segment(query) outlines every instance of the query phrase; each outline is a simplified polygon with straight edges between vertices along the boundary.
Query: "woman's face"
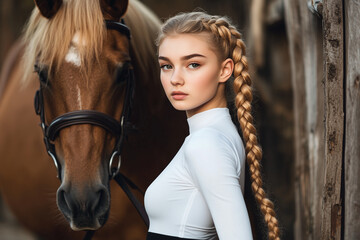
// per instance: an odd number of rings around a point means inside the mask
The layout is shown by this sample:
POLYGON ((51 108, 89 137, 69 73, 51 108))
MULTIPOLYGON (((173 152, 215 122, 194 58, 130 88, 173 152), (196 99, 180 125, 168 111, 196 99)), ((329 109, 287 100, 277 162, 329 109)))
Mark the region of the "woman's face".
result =
POLYGON ((200 112, 214 108, 221 107, 226 107, 226 101, 224 93, 224 83, 231 75, 233 67, 233 63, 231 59, 220 62, 216 54, 212 49, 207 39, 210 37, 208 33, 201 33, 199 34, 177 34, 169 36, 164 39, 159 47, 159 62, 161 70, 160 76, 163 87, 168 98, 175 109, 180 110, 185 110, 188 117, 200 112))

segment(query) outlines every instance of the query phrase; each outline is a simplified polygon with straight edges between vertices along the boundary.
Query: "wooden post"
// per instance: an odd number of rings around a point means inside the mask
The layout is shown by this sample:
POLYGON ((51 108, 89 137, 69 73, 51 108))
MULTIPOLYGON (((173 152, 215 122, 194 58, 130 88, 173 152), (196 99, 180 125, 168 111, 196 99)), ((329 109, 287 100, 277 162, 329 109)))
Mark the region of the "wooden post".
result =
POLYGON ((341 179, 343 152, 344 126, 344 112, 343 108, 344 100, 343 88, 344 82, 344 64, 343 59, 344 43, 343 38, 344 34, 343 29, 343 5, 342 1, 334 0, 326 0, 323 5, 323 42, 324 50, 325 104, 325 161, 325 174, 323 194, 323 207, 321 231, 321 239, 341 239, 341 219, 342 215, 341 190, 341 179))
POLYGON ((309 185, 309 162, 307 161, 308 155, 308 140, 306 132, 306 124, 307 114, 305 100, 305 84, 304 67, 302 46, 301 27, 301 15, 299 11, 300 5, 299 1, 284 1, 285 7, 285 13, 286 25, 289 43, 289 47, 291 63, 291 78, 293 89, 294 122, 295 152, 295 203, 295 239, 307 239, 310 213, 309 198, 308 200, 310 186, 309 185))
POLYGON ((345 96, 343 92, 344 79, 343 75, 344 71, 343 51, 344 53, 343 9, 342 2, 335 0, 324 1, 318 10, 323 19, 321 28, 318 20, 311 14, 304 1, 300 0, 284 1, 292 70, 292 78, 294 97, 295 135, 295 158, 296 174, 295 179, 296 208, 295 239, 341 239, 342 204, 341 199, 341 177, 343 165, 344 135, 344 112, 343 105, 345 96))
POLYGON ((325 155, 324 148, 325 144, 324 135, 324 86, 322 81, 324 76, 323 69, 323 49, 322 22, 320 17, 309 9, 307 5, 304 1, 300 0, 299 8, 301 25, 301 32, 304 69, 305 91, 305 96, 306 114, 306 126, 305 131, 308 141, 308 156, 302 161, 306 161, 309 167, 308 199, 309 203, 308 209, 309 215, 305 226, 307 231, 306 239, 321 239, 320 227, 322 220, 322 200, 324 177, 324 167, 325 163, 324 156, 325 155))
POLYGON ((344 239, 360 239, 360 178, 359 174, 360 170, 360 27, 360 6, 358 1, 345 0, 345 39, 346 53, 345 57, 346 65, 346 112, 345 159, 344 163, 345 167, 345 206, 344 213, 345 217, 344 224, 344 239))

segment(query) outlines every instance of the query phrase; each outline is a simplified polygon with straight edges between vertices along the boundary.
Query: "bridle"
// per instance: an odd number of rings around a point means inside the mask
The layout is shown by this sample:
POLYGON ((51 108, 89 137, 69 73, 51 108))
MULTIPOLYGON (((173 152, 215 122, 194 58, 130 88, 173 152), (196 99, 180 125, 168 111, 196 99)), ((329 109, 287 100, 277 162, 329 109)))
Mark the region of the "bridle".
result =
MULTIPOLYGON (((132 104, 132 100, 134 93, 134 73, 132 68, 129 67, 126 82, 126 86, 124 102, 122 113, 119 121, 104 113, 93 110, 77 110, 63 114, 57 117, 48 125, 46 123, 44 107, 44 101, 41 82, 39 88, 35 94, 34 104, 36 114, 40 116, 40 125, 42 129, 45 146, 47 152, 52 159, 57 170, 57 176, 61 181, 61 165, 57 157, 53 142, 57 137, 62 129, 75 125, 84 124, 89 124, 101 127, 116 137, 116 142, 109 161, 109 178, 115 180, 120 186, 130 199, 147 226, 149 226, 149 220, 144 208, 132 193, 129 187, 141 191, 132 181, 119 172, 121 164, 121 156, 124 140, 128 132, 132 129, 132 125, 129 120, 132 104), (118 160, 117 167, 112 167, 116 156, 118 156, 118 160)), ((130 40, 131 36, 130 30, 121 19, 121 22, 105 20, 105 22, 107 29, 113 29, 123 34, 130 40)), ((95 231, 88 231, 84 239, 91 239, 95 231)), ((36 69, 40 79, 41 78, 40 73, 41 72, 36 69)))
MULTIPOLYGON (((66 113, 57 117, 48 125, 46 124, 42 88, 43 88, 41 84, 39 90, 36 92, 34 105, 36 114, 40 116, 40 125, 42 129, 45 144, 47 152, 53 160, 58 173, 58 177, 61 181, 61 164, 57 158, 54 144, 52 143, 57 137, 62 129, 75 125, 82 124, 89 124, 99 126, 111 133, 117 138, 109 163, 109 177, 114 178, 119 171, 121 164, 121 155, 123 142, 129 126, 131 125, 128 121, 131 109, 131 105, 134 88, 134 75, 132 67, 127 75, 124 105, 120 120, 120 121, 115 120, 114 118, 102 112, 91 110, 79 110, 66 113), (115 156, 119 156, 118 163, 116 168, 112 167, 115 156)), ((130 38, 131 37, 129 28, 123 23, 106 20, 106 28, 116 30, 130 38)), ((38 72, 39 76, 40 78, 40 72, 38 72)))

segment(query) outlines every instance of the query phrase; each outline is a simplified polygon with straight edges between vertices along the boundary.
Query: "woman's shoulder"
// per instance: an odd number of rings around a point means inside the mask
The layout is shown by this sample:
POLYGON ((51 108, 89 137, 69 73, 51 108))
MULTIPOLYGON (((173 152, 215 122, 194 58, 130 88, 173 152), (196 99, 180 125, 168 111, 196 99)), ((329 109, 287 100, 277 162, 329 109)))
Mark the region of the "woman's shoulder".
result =
POLYGON ((207 127, 201 129, 190 135, 186 145, 184 147, 185 154, 188 156, 198 156, 210 154, 217 154, 229 152, 233 151, 234 144, 231 139, 223 132, 215 128, 207 127))
POLYGON ((241 141, 241 140, 240 136, 235 127, 229 124, 224 124, 222 125, 218 124, 216 125, 202 128, 195 132, 189 135, 189 139, 190 139, 192 143, 198 143, 204 145, 208 144, 213 145, 235 145, 233 144, 238 145, 241 141))
POLYGON ((242 156, 238 153, 241 153, 243 147, 237 143, 233 142, 225 133, 213 128, 204 128, 191 135, 183 149, 184 153, 184 163, 186 167, 192 171, 189 172, 209 172, 208 169, 213 169, 217 171, 219 169, 235 169, 236 173, 240 175, 241 161, 242 156))
POLYGON ((194 144, 198 143, 203 145, 210 144, 226 144, 231 142, 231 138, 228 137, 230 136, 227 136, 225 132, 224 132, 219 129, 212 127, 205 127, 193 133, 189 136, 189 140, 194 144))
POLYGON ((244 158, 245 149, 239 134, 236 130, 220 128, 209 127, 205 127, 189 135, 189 138, 184 146, 184 150, 185 158, 187 162, 196 159, 197 162, 202 160, 207 161, 211 161, 211 159, 223 158, 230 159, 232 163, 237 162, 242 158, 244 158))

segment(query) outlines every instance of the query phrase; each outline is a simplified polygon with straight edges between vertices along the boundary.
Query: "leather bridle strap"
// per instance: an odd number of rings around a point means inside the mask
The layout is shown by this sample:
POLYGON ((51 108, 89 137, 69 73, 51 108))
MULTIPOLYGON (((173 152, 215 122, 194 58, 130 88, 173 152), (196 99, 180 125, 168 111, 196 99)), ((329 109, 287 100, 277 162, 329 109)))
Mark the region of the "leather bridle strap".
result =
POLYGON ((114 178, 114 179, 120 186, 126 194, 131 201, 135 207, 139 214, 142 218, 146 226, 149 227, 149 219, 144 207, 143 206, 132 193, 129 187, 129 186, 141 192, 141 190, 129 179, 125 176, 123 174, 119 173, 114 178))
POLYGON ((109 20, 105 20, 105 22, 107 29, 111 29, 116 30, 121 33, 128 37, 128 39, 131 39, 131 34, 130 30, 125 24, 123 19, 121 19, 120 22, 109 20))
POLYGON ((61 129, 74 125, 81 124, 89 124, 99 126, 103 128, 109 132, 114 134, 115 136, 119 136, 121 133, 121 127, 119 123, 114 119, 108 115, 101 112, 90 110, 81 110, 77 111, 73 111, 62 115, 53 120, 47 129, 46 134, 48 136, 49 140, 54 141, 61 129))
POLYGON ((87 230, 85 235, 83 239, 84 240, 91 240, 95 233, 95 231, 93 230, 87 230))

